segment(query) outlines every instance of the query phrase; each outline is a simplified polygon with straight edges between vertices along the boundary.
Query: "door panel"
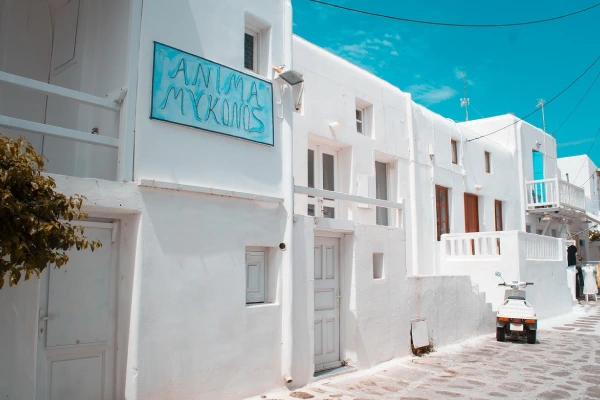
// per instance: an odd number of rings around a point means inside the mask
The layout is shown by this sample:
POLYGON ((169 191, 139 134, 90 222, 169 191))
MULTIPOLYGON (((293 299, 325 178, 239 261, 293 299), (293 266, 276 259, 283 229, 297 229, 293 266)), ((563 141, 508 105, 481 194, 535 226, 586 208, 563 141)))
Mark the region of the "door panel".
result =
POLYGON ((464 197, 465 211, 465 233, 479 232, 479 224, 478 201, 478 196, 471 194, 465 193, 464 197))
POLYGON ((106 229, 97 224, 93 227, 86 227, 85 234, 89 240, 100 240, 103 246, 97 250, 68 251, 69 262, 59 270, 51 266, 43 272, 40 286, 40 300, 38 336, 37 393, 37 400, 74 399, 114 399, 114 379, 116 312, 116 248, 112 242, 112 224, 106 224, 106 229))
POLYGON ((315 269, 314 274, 314 304, 315 310, 314 337, 315 345, 314 349, 315 365, 315 371, 323 370, 336 367, 341 365, 339 347, 339 270, 339 239, 316 237, 314 251, 315 260, 314 265, 315 269))

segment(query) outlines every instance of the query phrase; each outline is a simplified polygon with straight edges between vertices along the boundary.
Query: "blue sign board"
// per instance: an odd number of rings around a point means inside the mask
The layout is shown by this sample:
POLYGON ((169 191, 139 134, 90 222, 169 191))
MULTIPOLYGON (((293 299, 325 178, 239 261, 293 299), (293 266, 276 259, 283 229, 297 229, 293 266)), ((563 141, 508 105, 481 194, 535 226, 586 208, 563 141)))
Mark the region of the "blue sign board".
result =
POLYGON ((272 83, 165 45, 154 42, 154 57, 151 118, 214 132, 273 146, 274 142, 273 105, 272 83))

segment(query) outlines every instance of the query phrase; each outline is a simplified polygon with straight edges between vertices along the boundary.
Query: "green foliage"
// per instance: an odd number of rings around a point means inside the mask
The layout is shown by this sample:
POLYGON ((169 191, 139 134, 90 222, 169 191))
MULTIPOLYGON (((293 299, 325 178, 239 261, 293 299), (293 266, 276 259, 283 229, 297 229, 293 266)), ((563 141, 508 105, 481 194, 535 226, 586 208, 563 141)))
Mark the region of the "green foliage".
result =
POLYGON ((23 275, 25 280, 36 274, 39 278, 40 273, 50 264, 60 267, 67 263, 70 257, 65 253, 73 247, 79 250, 90 248, 92 251, 102 245, 99 241, 89 241, 83 234, 85 229, 69 222, 85 219, 89 216, 80 211, 85 197, 78 195, 68 197, 56 191, 56 184, 53 178, 42 175, 44 168, 44 157, 37 154, 32 145, 24 138, 13 139, 0 134, 0 290, 7 278, 10 286, 17 284, 23 275))
POLYGON ((600 241, 600 231, 596 230, 590 230, 589 233, 589 240, 592 241, 600 241))

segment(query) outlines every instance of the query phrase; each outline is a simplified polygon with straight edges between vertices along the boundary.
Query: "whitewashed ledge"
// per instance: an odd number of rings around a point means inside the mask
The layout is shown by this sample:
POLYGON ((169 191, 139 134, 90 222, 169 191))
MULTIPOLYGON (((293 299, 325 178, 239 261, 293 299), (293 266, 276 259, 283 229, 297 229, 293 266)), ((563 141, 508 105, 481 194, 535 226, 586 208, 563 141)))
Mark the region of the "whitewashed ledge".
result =
POLYGON ((269 203, 282 204, 284 200, 283 198, 261 195, 250 193, 208 187, 189 185, 167 182, 160 181, 149 179, 140 179, 139 184, 138 185, 142 187, 180 191, 210 195, 235 198, 247 200, 264 202, 269 203))

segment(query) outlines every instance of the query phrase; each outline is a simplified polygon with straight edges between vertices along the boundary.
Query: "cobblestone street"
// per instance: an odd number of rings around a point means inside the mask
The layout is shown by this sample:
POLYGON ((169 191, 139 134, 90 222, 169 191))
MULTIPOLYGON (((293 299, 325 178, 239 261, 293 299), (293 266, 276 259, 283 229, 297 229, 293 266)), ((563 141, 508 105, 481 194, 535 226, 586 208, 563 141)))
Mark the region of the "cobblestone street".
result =
POLYGON ((304 388, 291 392, 279 392, 261 396, 268 399, 291 399, 298 398, 363 400, 368 399, 448 399, 452 398, 473 399, 600 399, 600 311, 594 302, 590 302, 591 309, 584 313, 582 306, 577 306, 574 314, 541 323, 538 333, 538 343, 529 346, 525 341, 496 342, 494 335, 483 336, 458 345, 447 347, 423 357, 412 357, 383 364, 370 370, 322 379, 304 388))

